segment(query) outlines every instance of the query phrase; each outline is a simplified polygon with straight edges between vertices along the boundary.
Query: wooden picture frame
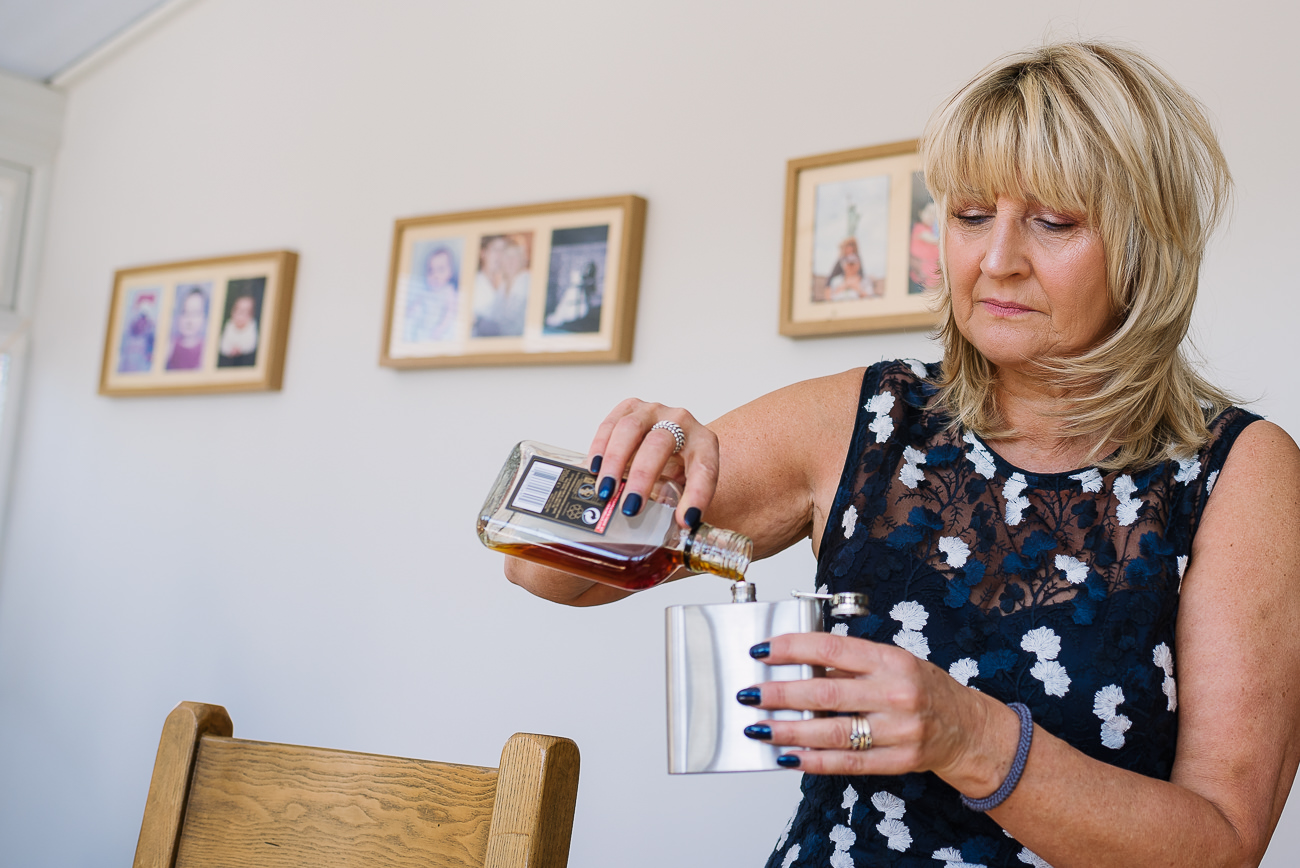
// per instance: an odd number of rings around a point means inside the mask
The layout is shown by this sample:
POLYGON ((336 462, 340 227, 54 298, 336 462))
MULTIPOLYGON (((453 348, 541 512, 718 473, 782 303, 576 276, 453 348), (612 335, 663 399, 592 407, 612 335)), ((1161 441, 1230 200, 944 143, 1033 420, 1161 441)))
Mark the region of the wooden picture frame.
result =
POLYGON ((281 386, 298 258, 296 252, 280 250, 267 252, 159 264, 118 270, 115 275, 99 388, 100 395, 121 396, 279 390, 281 386))
POLYGON ((647 201, 632 195, 405 218, 396 221, 391 254, 380 363, 392 368, 608 362, 631 361, 647 201))
POLYGON ((780 322, 780 334, 797 337, 927 328, 937 324, 933 293, 938 284, 937 210, 924 184, 916 140, 789 160, 787 172, 780 322))

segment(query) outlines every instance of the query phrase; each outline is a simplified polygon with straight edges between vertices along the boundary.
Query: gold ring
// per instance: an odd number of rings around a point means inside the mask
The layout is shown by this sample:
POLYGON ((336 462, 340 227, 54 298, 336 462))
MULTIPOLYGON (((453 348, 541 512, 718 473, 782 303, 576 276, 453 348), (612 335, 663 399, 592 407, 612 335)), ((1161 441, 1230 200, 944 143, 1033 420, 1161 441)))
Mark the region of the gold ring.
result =
POLYGON ((871 730, 866 714, 856 714, 851 717, 852 725, 849 741, 851 750, 858 751, 871 749, 873 742, 871 730))

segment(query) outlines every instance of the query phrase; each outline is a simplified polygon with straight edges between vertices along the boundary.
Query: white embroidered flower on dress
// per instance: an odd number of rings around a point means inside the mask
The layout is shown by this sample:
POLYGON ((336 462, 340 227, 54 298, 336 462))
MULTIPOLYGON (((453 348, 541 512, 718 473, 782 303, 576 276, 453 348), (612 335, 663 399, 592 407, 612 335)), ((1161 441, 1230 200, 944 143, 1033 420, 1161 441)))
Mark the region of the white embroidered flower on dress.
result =
POLYGON ((1207 477, 1206 486, 1206 496, 1208 497, 1212 492, 1220 472, 1219 470, 1215 470, 1207 477))
POLYGON ((1097 691, 1094 698, 1094 714, 1103 721, 1113 718, 1117 713, 1117 707, 1126 700, 1121 688, 1114 684, 1110 684, 1097 691))
MULTIPOLYGON (((791 814, 789 819, 785 821, 785 828, 781 830, 781 836, 776 843, 776 849, 780 850, 784 846, 786 841, 790 836, 790 830, 794 828, 794 818, 799 816, 799 807, 803 802, 803 790, 799 790, 799 798, 795 800, 794 807, 794 813, 791 814)), ((795 856, 799 856, 799 845, 795 844, 791 849, 795 856)), ((787 866, 791 860, 788 853, 785 858, 787 866)))
POLYGON ((843 795, 843 799, 841 807, 850 811, 859 799, 858 793, 852 785, 848 785, 845 790, 843 795))
POLYGON ((1060 697, 1067 694, 1071 681, 1065 668, 1054 660, 1040 660, 1030 669, 1030 674, 1044 684, 1044 691, 1049 695, 1060 697))
POLYGON ((1003 489, 1003 496, 1006 501, 1006 514, 1005 519, 1008 525, 1017 525, 1022 521, 1024 510, 1030 506, 1028 499, 1021 495, 1027 486, 1027 480, 1022 473, 1016 472, 1011 475, 1003 489))
POLYGON ((1041 627, 1026 632, 1021 641, 1021 648, 1027 652, 1034 653, 1039 661, 1050 660, 1055 660, 1059 654, 1061 647, 1061 640, 1050 627, 1041 627))
POLYGON ((1071 681, 1065 668, 1055 660, 1061 649, 1060 637, 1049 627, 1041 627, 1026 632, 1021 641, 1021 649, 1036 655, 1037 661, 1030 671, 1031 675, 1041 681, 1047 694, 1055 696, 1064 696, 1068 691, 1071 681))
POLYGON ((897 604, 890 610, 890 617, 900 623, 903 629, 918 631, 924 628, 928 620, 928 613, 922 604, 912 601, 905 601, 897 604))
POLYGON ((1122 714, 1103 722, 1101 728, 1101 740, 1103 745, 1112 749, 1118 749, 1123 747, 1125 743, 1125 734, 1131 726, 1131 720, 1122 714))
POLYGON ((857 523, 858 513, 854 505, 849 505, 842 517, 842 522, 845 539, 850 539, 855 531, 857 523))
POLYGON ((782 868, 790 868, 798 857, 800 852, 800 844, 796 842, 787 853, 782 863, 782 868))
POLYGON ((978 675, 978 663, 972 658, 967 657, 954 662, 949 668, 949 675, 964 686, 970 687, 969 680, 978 675))
POLYGON ((888 848, 899 852, 906 851, 912 843, 912 839, 909 828, 900 820, 894 819, 886 819, 877 825, 877 831, 886 836, 888 848))
POLYGON ((971 447, 967 454, 967 458, 972 462, 976 471, 985 478, 992 478, 996 471, 994 460, 991 453, 971 432, 967 432, 962 439, 971 447))
POLYGON ((1131 497, 1138 490, 1130 475, 1125 474, 1117 477, 1113 486, 1113 491, 1117 499, 1116 516, 1121 526, 1131 525, 1137 518, 1141 508, 1145 503, 1140 499, 1131 497))
POLYGON ((926 454, 907 445, 904 451, 905 464, 900 471, 899 479, 910 489, 915 489, 918 483, 924 479, 924 472, 918 467, 926 462, 926 454))
POLYGON ((1023 848, 1018 855, 1018 860, 1035 868, 1052 868, 1052 866, 1027 848, 1023 848))
POLYGON ((848 636, 848 624, 842 621, 835 624, 830 631, 832 635, 843 636, 848 636))
POLYGON ((1102 720, 1101 731, 1101 741, 1104 746, 1113 749, 1123 748, 1125 741, 1124 733, 1132 726, 1129 717, 1117 713, 1118 706, 1126 700, 1119 685, 1111 684, 1099 689, 1094 697, 1094 714, 1102 720))
POLYGON ((1067 580, 1072 584, 1079 584, 1086 581, 1089 569, 1087 564, 1073 557, 1062 555, 1056 555, 1055 560, 1055 567, 1064 572, 1067 580))
POLYGON ((944 868, 987 868, 982 864, 964 862, 960 851, 955 848, 949 847, 936 850, 932 855, 933 859, 946 862, 944 868))
POLYGON ((906 601, 896 604, 890 611, 891 618, 899 622, 903 629, 894 636, 892 641, 899 647, 903 648, 921 659, 928 659, 930 649, 926 637, 918 631, 923 629, 928 619, 928 613, 922 605, 914 601, 906 601))
POLYGON ((940 538, 938 545, 939 550, 945 555, 946 562, 949 567, 956 569, 964 566, 970 554, 970 548, 960 537, 946 536, 940 538))
POLYGON ((1174 664, 1172 653, 1167 644, 1163 642, 1156 646, 1153 652, 1153 663, 1163 670, 1165 676, 1162 686, 1162 690, 1167 698, 1167 710, 1173 712, 1177 707, 1177 692, 1175 680, 1173 676, 1174 664))
POLYGON ((856 842, 856 834, 848 827, 841 825, 836 825, 828 836, 834 845, 834 851, 830 858, 830 865, 834 868, 854 868, 852 859, 848 853, 849 848, 856 842))
POLYGON ((1190 458, 1178 459, 1179 470, 1175 473, 1174 481, 1186 484, 1198 478, 1202 469, 1200 461, 1194 457, 1190 458))
POLYGON ((915 376, 920 379, 925 379, 928 375, 928 371, 924 363, 916 359, 904 359, 903 361, 908 365, 915 376))
POLYGON ((920 632, 904 630, 897 633, 892 639, 895 645, 906 650, 920 659, 928 660, 930 650, 927 638, 920 632))
POLYGON ((1090 468, 1080 473, 1071 475, 1069 478, 1080 482, 1084 492, 1091 493, 1097 493, 1101 491, 1103 486, 1103 479, 1100 470, 1096 468, 1090 468))
POLYGON ((887 819, 902 819, 906 812, 905 802, 899 797, 887 791, 879 791, 872 795, 871 802, 875 809, 881 811, 887 819))
POLYGON ((875 418, 868 426, 868 430, 876 434, 876 443, 885 443, 892 434, 894 426, 893 419, 889 414, 895 403, 895 399, 891 392, 885 391, 868 400, 864 407, 866 411, 875 414, 875 418))

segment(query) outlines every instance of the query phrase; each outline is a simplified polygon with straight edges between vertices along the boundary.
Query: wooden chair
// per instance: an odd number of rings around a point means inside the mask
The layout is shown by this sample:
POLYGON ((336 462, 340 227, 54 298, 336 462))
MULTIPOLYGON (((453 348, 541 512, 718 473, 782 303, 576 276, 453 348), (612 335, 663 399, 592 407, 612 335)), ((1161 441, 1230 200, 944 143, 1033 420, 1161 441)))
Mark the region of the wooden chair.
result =
POLYGON ((579 752, 573 740, 551 736, 516 733, 505 745, 498 769, 235 739, 230 717, 221 706, 182 702, 167 717, 160 741, 135 858, 134 868, 272 868, 346 866, 350 868, 444 868, 563 868, 567 862, 579 771, 579 752))

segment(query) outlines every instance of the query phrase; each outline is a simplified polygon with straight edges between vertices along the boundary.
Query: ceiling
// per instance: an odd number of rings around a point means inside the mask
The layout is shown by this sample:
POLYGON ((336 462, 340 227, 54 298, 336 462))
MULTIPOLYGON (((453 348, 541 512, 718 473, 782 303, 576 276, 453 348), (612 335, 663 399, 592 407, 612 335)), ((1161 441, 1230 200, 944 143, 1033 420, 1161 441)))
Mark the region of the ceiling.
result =
POLYGON ((0 0, 0 69, 35 81, 48 82, 155 10, 167 4, 169 0, 0 0))

